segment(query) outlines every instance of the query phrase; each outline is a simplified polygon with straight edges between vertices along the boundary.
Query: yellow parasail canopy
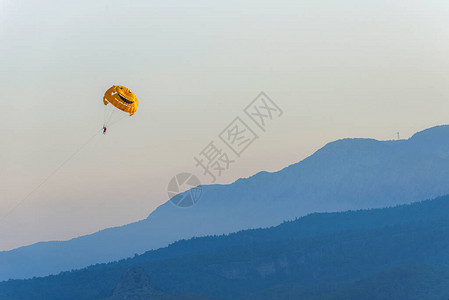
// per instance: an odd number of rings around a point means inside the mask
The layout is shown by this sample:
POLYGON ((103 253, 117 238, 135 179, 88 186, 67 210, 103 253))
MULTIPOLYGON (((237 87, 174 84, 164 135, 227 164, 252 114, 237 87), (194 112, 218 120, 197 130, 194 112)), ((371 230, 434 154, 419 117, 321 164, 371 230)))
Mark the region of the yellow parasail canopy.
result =
POLYGON ((104 105, 108 105, 108 103, 112 104, 112 105, 121 110, 128 113, 131 117, 136 111, 138 106, 138 100, 135 95, 127 88, 123 86, 118 86, 114 85, 106 91, 103 100, 104 105))

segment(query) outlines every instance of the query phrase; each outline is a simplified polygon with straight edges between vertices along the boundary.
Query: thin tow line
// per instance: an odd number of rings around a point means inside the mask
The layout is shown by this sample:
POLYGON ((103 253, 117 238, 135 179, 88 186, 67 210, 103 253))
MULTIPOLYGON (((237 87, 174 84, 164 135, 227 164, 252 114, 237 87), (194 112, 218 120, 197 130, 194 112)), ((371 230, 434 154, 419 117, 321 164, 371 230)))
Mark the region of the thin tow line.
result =
POLYGON ((93 135, 83 144, 69 157, 63 162, 51 173, 37 186, 32 190, 23 198, 11 209, 4 215, 0 218, 0 223, 4 221, 7 217, 19 207, 32 195, 37 191, 50 179, 68 162, 74 157, 86 146, 90 143, 93 139, 101 130, 99 130, 93 135))

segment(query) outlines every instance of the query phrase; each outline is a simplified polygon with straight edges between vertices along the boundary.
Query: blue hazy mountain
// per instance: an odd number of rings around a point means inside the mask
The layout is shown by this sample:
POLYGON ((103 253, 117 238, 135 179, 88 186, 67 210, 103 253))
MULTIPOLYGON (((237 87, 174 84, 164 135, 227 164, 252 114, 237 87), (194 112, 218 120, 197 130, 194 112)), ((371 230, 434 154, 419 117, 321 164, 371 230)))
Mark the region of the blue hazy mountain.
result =
POLYGON ((11 280, 0 284, 0 299, 158 299, 188 299, 189 295, 195 299, 252 299, 256 300, 304 299, 308 300, 341 299, 383 299, 406 300, 415 299, 438 300, 449 299, 449 195, 431 200, 388 208, 331 213, 315 213, 274 227, 242 231, 227 235, 196 238, 177 242, 167 247, 147 252, 128 259, 106 264, 99 264, 80 270, 62 273, 58 275, 26 280, 11 280))
POLYGON ((112 228, 64 242, 43 242, 9 251, 0 253, 0 280, 46 275, 83 267, 96 263, 116 260, 161 247, 178 240, 198 236, 228 233, 244 229, 273 226, 313 212, 326 212, 390 206, 432 198, 449 193, 449 126, 439 126, 417 133, 408 140, 388 141, 379 141, 371 139, 342 139, 328 144, 306 159, 274 173, 262 172, 248 178, 238 180, 232 184, 204 186, 201 200, 193 208, 179 209, 168 202, 160 206, 144 220, 121 227, 112 228))

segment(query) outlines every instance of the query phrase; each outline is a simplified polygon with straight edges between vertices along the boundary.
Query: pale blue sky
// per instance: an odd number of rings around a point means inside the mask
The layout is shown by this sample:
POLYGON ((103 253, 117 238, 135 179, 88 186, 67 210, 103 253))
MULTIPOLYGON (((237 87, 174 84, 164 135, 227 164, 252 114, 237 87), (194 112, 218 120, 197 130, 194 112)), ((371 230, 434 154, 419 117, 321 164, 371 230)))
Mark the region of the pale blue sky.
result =
POLYGON ((112 127, 107 137, 99 136, 0 225, 0 251, 43 240, 66 239, 144 218, 156 207, 167 200, 166 187, 171 177, 180 171, 196 171, 193 159, 261 91, 265 91, 285 112, 282 118, 274 122, 218 182, 225 183, 265 170, 274 171, 305 158, 329 141, 346 137, 370 137, 380 139, 394 139, 398 130, 405 139, 418 130, 448 122, 449 38, 449 3, 445 1, 325 1, 112 1, 0 0, 0 141, 0 216, 22 199, 103 124, 102 94, 111 84, 122 84, 132 89, 140 100, 139 111, 131 118, 112 127))

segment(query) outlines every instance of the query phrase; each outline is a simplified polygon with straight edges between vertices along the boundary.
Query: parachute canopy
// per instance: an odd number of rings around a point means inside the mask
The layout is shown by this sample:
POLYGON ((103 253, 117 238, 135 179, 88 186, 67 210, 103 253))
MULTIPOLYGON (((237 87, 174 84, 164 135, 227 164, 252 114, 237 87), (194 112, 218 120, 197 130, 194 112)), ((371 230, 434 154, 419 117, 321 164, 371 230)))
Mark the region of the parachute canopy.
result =
POLYGON ((113 106, 122 111, 127 112, 131 116, 136 112, 138 105, 138 100, 135 95, 135 94, 130 91, 127 87, 114 85, 106 91, 105 96, 104 94, 103 101, 104 105, 112 104, 113 106))

